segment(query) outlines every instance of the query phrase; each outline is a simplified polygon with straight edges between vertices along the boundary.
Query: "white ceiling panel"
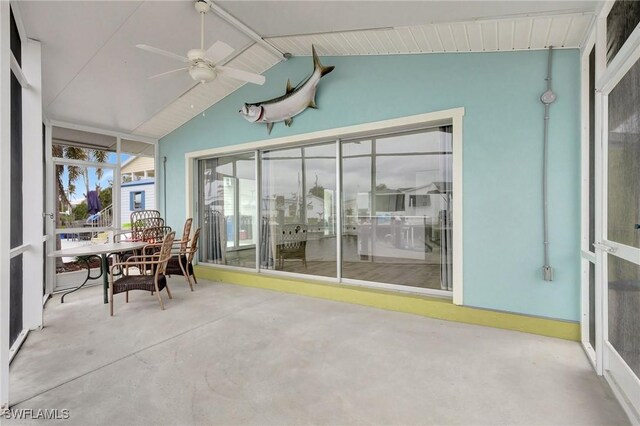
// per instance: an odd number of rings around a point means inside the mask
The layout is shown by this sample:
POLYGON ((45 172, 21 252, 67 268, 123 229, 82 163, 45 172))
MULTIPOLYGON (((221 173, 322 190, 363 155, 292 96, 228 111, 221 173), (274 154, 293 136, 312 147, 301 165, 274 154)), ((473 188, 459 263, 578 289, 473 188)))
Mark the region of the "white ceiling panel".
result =
MULTIPOLYGON (((184 66, 180 62, 134 48, 137 43, 147 44, 183 55, 191 48, 199 47, 200 30, 199 17, 191 2, 146 2, 132 3, 110 2, 20 2, 28 36, 41 38, 43 45, 43 94, 48 118, 105 128, 130 131, 146 121, 188 89, 193 83, 187 72, 149 81, 148 76, 184 66), (74 34, 68 47, 67 34, 74 34)), ((217 40, 222 40, 239 50, 251 44, 252 40, 213 14, 207 14, 205 28, 205 48, 217 40)))
POLYGON ((572 24, 570 29, 566 37, 565 46, 579 46, 584 40, 592 21, 592 16, 588 15, 583 15, 581 16, 574 16, 572 24))
POLYGON ((444 51, 452 52, 456 52, 458 50, 453 38, 452 32, 449 24, 439 24, 435 26, 436 32, 442 44, 444 51))
POLYGON ((427 25, 422 27, 432 48, 432 52, 444 52, 444 47, 442 41, 436 29, 435 25, 427 25))
POLYGON ((452 33, 455 45, 458 51, 462 52, 471 50, 466 25, 463 23, 450 24, 450 29, 452 33))
POLYGON ((418 26, 414 27, 410 27, 408 28, 412 35, 418 46, 418 50, 421 52, 432 52, 432 49, 427 38, 424 30, 422 26, 418 26))
POLYGON ((486 22, 481 22, 481 30, 483 51, 494 51, 498 50, 499 43, 498 36, 498 23, 495 21, 490 21, 486 22))
POLYGON ((399 28, 396 32, 397 36, 401 39, 402 43, 407 49, 413 51, 422 51, 415 39, 410 29, 405 27, 406 28, 399 28))
MULTIPOLYGON (((194 86, 187 72, 149 81, 149 76, 181 67, 181 63, 137 49, 134 44, 147 44, 183 55, 190 49, 199 47, 199 17, 190 0, 153 2, 119 1, 31 1, 18 3, 27 36, 42 41, 43 63, 43 96, 47 118, 155 137, 162 137, 242 86, 239 82, 221 77, 208 84, 194 86)), ((300 56, 309 56, 313 43, 321 56, 329 56, 500 51, 542 49, 551 44, 557 47, 579 47, 590 25, 598 1, 359 1, 262 1, 215 1, 222 7, 281 51, 300 56)), ((227 60, 231 66, 261 74, 281 60, 212 12, 206 16, 205 48, 218 39, 230 44, 238 53, 227 60)))
POLYGON ((533 21, 533 25, 530 44, 531 48, 535 49, 539 49, 547 47, 547 42, 553 20, 550 18, 538 18, 533 21))
POLYGON ((45 107, 62 92, 66 85, 77 75, 96 53, 117 31, 142 2, 76 2, 22 1, 17 3, 24 21, 25 29, 28 37, 42 42, 42 64, 45 71, 42 75, 43 91, 43 103, 45 107))
POLYGON ((504 51, 513 50, 514 42, 514 34, 515 26, 513 20, 507 21, 498 21, 498 50, 504 51))
POLYGON ((500 17, 531 16, 542 14, 549 15, 571 12, 594 12, 598 2, 574 0, 564 1, 531 0, 527 1, 461 1, 457 0, 439 1, 293 1, 234 1, 216 1, 221 7, 240 19, 260 34, 266 37, 359 30, 386 27, 401 27, 435 23, 461 22, 500 17))
POLYGON ((482 25, 478 22, 470 22, 465 24, 465 26, 468 36, 470 46, 470 50, 478 52, 483 51, 484 45, 483 46, 482 25))
POLYGON ((564 45, 568 31, 572 23, 573 19, 571 16, 561 16, 552 18, 552 23, 549 31, 549 35, 547 41, 547 46, 562 47, 564 45))
POLYGON ((526 49, 530 48, 531 33, 533 26, 533 19, 524 19, 522 20, 518 20, 514 22, 513 43, 513 49, 526 49))

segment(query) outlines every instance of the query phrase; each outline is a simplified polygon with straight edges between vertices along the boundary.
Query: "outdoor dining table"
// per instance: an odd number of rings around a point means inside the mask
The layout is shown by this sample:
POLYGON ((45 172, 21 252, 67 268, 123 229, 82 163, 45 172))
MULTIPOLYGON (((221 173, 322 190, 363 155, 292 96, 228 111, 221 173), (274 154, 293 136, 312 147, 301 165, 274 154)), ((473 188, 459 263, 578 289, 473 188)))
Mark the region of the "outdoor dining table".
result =
POLYGON ((109 267, 107 259, 110 255, 136 250, 143 248, 148 243, 140 241, 135 242, 122 242, 98 244, 91 244, 83 246, 59 250, 53 252, 48 256, 53 257, 88 257, 85 260, 88 270, 87 277, 84 282, 77 287, 65 292, 61 298, 61 303, 64 303, 64 297, 69 294, 78 290, 83 287, 91 279, 97 279, 102 277, 103 281, 103 289, 104 303, 108 304, 108 288, 109 284, 108 279, 109 271, 109 267), (100 275, 91 277, 91 271, 88 258, 100 256, 101 262, 100 275))

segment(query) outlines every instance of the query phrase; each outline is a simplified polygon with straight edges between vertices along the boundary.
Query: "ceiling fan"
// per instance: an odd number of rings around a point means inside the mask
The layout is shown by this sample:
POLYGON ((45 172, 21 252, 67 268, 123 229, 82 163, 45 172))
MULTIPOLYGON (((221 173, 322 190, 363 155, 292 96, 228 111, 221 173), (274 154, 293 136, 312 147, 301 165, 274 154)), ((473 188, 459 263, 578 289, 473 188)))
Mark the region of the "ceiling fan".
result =
POLYGON ((200 13, 201 21, 200 48, 192 49, 188 51, 186 57, 161 49, 143 44, 136 45, 137 48, 153 53, 162 55, 182 62, 188 64, 188 66, 154 75, 148 78, 151 79, 187 70, 190 76, 196 81, 204 83, 214 80, 218 74, 242 81, 260 85, 264 84, 266 78, 261 75, 217 64, 229 56, 234 50, 231 46, 221 41, 217 41, 210 47, 204 51, 204 21, 205 15, 210 9, 209 4, 203 0, 196 0, 195 5, 196 12, 200 13))

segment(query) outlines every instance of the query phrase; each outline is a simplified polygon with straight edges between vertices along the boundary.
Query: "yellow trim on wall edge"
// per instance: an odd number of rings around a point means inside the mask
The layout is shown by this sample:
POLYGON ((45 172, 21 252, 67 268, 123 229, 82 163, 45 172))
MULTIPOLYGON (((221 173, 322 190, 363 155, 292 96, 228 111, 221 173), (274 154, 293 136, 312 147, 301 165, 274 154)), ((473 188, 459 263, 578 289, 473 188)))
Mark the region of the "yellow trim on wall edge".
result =
POLYGON ((195 271, 198 277, 208 280, 241 285, 349 303, 414 314, 432 318, 518 331, 575 341, 580 341, 580 328, 579 323, 461 306, 457 306, 447 299, 408 294, 355 286, 329 284, 248 272, 239 272, 208 267, 196 266, 195 271))

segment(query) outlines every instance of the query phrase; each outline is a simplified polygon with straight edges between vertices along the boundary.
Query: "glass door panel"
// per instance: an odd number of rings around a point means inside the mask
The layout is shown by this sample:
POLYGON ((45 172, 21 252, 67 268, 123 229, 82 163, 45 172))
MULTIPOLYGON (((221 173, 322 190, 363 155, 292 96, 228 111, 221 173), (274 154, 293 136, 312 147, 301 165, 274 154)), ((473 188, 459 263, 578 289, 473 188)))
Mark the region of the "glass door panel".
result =
POLYGON ((294 148, 266 151, 262 154, 261 247, 261 268, 327 277, 337 277, 336 203, 336 143, 328 143, 294 148))
POLYGON ((201 262, 222 264, 250 268, 255 268, 256 253, 255 238, 257 222, 256 209, 255 153, 251 152, 203 160, 199 161, 199 215, 202 226, 202 241, 199 253, 201 262))
POLYGON ((452 143, 450 126, 418 132, 356 141, 346 141, 342 143, 343 196, 342 277, 349 279, 386 283, 448 291, 452 291, 452 143))

